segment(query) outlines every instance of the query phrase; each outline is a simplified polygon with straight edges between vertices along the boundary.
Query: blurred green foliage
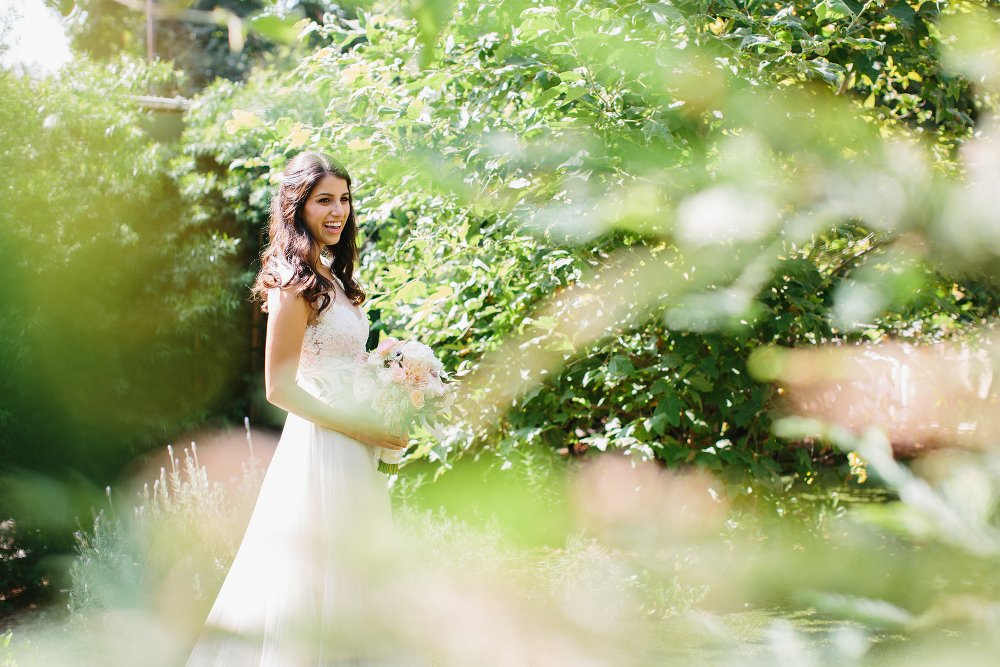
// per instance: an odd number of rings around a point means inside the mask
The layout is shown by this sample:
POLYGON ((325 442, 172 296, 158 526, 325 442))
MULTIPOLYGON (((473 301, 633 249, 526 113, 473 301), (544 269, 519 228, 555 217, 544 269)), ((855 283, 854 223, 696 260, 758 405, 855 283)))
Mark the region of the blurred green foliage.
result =
MULTIPOLYGON (((567 467, 549 452, 517 453, 518 465, 512 472, 484 465, 466 466, 438 482, 428 483, 429 476, 411 475, 397 480, 395 519, 406 555, 387 563, 375 548, 365 563, 383 576, 376 579, 407 623, 417 620, 399 607, 427 597, 420 590, 430 584, 439 594, 454 585, 463 592, 464 606, 480 607, 482 596, 501 581, 506 593, 493 602, 512 610, 530 601, 532 608, 545 610, 546 631, 565 633, 576 643, 587 623, 567 612, 566 601, 611 604, 600 612, 603 617, 632 621, 645 617, 659 619, 686 612, 705 597, 709 586, 689 581, 684 572, 694 565, 691 551, 683 548, 655 554, 620 551, 578 531, 566 496, 567 467)), ((69 656, 79 664, 128 664, 120 637, 83 647, 73 640, 74 633, 107 633, 98 620, 108 613, 124 619, 152 613, 161 621, 170 617, 169 655, 158 659, 172 665, 196 637, 232 560, 261 481, 260 470, 250 464, 235 489, 210 483, 194 452, 187 451, 152 486, 146 485, 133 512, 113 518, 104 513, 96 517, 92 527, 77 532, 77 556, 71 568, 69 656)), ((425 649, 431 647, 451 664, 457 647, 449 646, 454 631, 439 613, 418 642, 425 649)), ((629 645, 629 635, 612 641, 606 628, 594 642, 596 650, 640 655, 647 647, 629 645)), ((41 664, 59 664, 61 638, 49 639, 28 628, 28 635, 47 659, 41 664)), ((389 632, 383 640, 413 642, 413 634, 389 632)), ((464 612, 447 601, 439 611, 447 615, 464 612)), ((358 632, 367 621, 359 611, 352 619, 358 632)), ((138 628, 141 640, 150 636, 151 628, 138 628)), ((645 634, 623 623, 631 635, 645 634)))
MULTIPOLYGON (((873 445, 888 451, 886 442, 843 442, 864 452, 902 502, 891 493, 844 488, 780 493, 761 492, 730 504, 712 478, 672 474, 651 463, 633 467, 627 458, 614 455, 567 465, 542 448, 514 450, 510 468, 465 460, 433 483, 427 463, 407 466, 395 485, 396 522, 408 556, 377 565, 398 615, 396 641, 433 652, 436 664, 462 664, 470 659, 467 644, 477 647, 476 664, 495 664, 492 645, 501 644, 506 654, 536 654, 538 642, 558 640, 560 664, 575 664, 578 655, 608 656, 609 664, 760 664, 792 654, 798 664, 934 664, 934 655, 969 664, 992 664, 996 623, 995 541, 990 554, 980 549, 983 531, 995 538, 995 513, 978 516, 968 510, 998 496, 992 458, 966 455, 938 459, 934 486, 916 490, 897 476, 907 469, 871 451, 873 445), (456 625, 464 620, 470 624, 456 643, 456 625)), ((129 664, 130 646, 118 624, 128 623, 143 644, 167 632, 162 664, 173 664, 194 639, 242 532, 232 524, 235 506, 251 507, 256 476, 245 474, 243 501, 210 484, 192 457, 140 497, 141 507, 121 520, 100 517, 90 530, 78 532, 79 554, 73 566, 73 624, 51 637, 38 628, 18 628, 14 637, 29 640, 47 659, 38 664, 129 664), (117 621, 114 628, 98 623, 109 612, 117 621), (139 624, 150 613, 156 621, 139 624)))
POLYGON ((247 335, 230 315, 245 308, 234 287, 246 278, 237 253, 240 243, 223 219, 197 219, 168 173, 171 147, 151 142, 143 129, 150 120, 123 96, 144 86, 144 79, 164 73, 133 63, 105 67, 83 63, 71 79, 35 81, 5 75, 4 162, 1 167, 5 182, 3 266, 8 284, 20 286, 6 297, 4 322, 11 345, 4 348, 6 415, 2 452, 6 462, 34 467, 57 466, 87 474, 119 465, 125 441, 153 443, 216 400, 230 400, 231 368, 242 369, 247 335), (90 434, 84 443, 64 435, 67 428, 90 434), (29 421, 14 412, 16 406, 36 416, 29 421), (180 364, 191 372, 177 372, 180 364))
MULTIPOLYGON (((80 61, 66 69, 64 78, 36 80, 0 71, 3 104, 0 113, 0 172, 4 182, 0 215, 0 279, 9 286, 0 302, 0 505, 4 520, 14 517, 18 535, 32 534, 29 559, 11 563, 11 570, 38 566, 46 539, 54 550, 69 550, 76 517, 87 516, 107 485, 132 459, 213 415, 243 416, 249 334, 249 308, 242 293, 249 258, 240 255, 240 242, 229 217, 198 219, 169 172, 175 148, 152 142, 147 131, 155 119, 132 104, 126 96, 144 91, 149 83, 173 76, 173 72, 124 59, 113 66, 80 61)), ((21 540, 13 550, 29 545, 21 540)))

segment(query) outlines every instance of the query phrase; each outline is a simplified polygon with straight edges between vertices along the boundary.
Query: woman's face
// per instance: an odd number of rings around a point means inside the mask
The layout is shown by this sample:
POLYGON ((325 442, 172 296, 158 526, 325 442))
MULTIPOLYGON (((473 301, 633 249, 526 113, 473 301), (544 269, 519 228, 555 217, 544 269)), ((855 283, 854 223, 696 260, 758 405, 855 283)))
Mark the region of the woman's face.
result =
POLYGON ((345 179, 334 175, 326 175, 316 183, 305 204, 303 211, 303 220, 308 230, 321 246, 334 245, 338 243, 344 226, 351 211, 350 193, 345 179))

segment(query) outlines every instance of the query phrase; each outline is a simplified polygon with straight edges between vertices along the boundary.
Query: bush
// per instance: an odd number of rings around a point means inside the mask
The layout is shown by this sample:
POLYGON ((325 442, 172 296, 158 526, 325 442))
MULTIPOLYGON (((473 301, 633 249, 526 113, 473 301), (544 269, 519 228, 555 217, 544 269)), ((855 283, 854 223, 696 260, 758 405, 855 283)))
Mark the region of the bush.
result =
POLYGON ((11 197, 0 216, 4 238, 4 278, 22 287, 5 300, 2 318, 6 341, 3 357, 6 420, 0 433, 0 452, 7 467, 19 466, 47 471, 71 469, 95 478, 114 473, 127 458, 207 416, 230 399, 229 389, 242 378, 247 333, 240 317, 248 313, 235 287, 230 263, 237 259, 238 240, 210 222, 192 218, 190 205, 178 192, 167 171, 173 148, 150 141, 142 129, 143 113, 125 97, 165 71, 127 62, 102 68, 82 61, 60 81, 21 79, 5 73, 0 80, 11 103, 4 106, 2 174, 11 197))
POLYGON ((391 3, 308 30, 328 42, 291 74, 252 81, 240 92, 245 108, 227 86, 205 92, 201 105, 230 113, 227 135, 197 130, 200 151, 231 159, 227 195, 241 216, 262 221, 266 198, 290 154, 309 147, 333 152, 353 170, 366 245, 360 273, 370 286, 380 330, 423 338, 443 354, 450 369, 470 368, 470 419, 442 445, 425 444, 415 455, 443 460, 466 449, 488 449, 501 456, 536 440, 568 455, 595 449, 625 449, 672 466, 692 465, 717 471, 737 494, 752 477, 778 490, 786 478, 844 480, 850 467, 834 448, 793 446, 770 433, 779 405, 769 379, 752 374, 746 360, 757 347, 849 344, 894 337, 922 343, 961 336, 997 312, 996 282, 963 259, 973 250, 957 237, 939 250, 907 243, 912 234, 947 238, 948 216, 927 220, 955 186, 956 154, 983 103, 965 79, 941 69, 936 8, 895 3, 844 12, 792 5, 754 6, 747 15, 726 7, 615 2, 588 5, 567 1, 541 7, 520 3, 457 6, 448 20, 398 17, 391 3), (308 93, 326 113, 303 112, 283 101, 295 93, 308 93), (883 201, 865 189, 872 182, 900 195, 883 201), (848 65, 889 72, 884 77, 848 72, 848 65), (773 22, 788 21, 779 38, 773 36, 773 22), (921 165, 903 174, 894 164, 921 165))
POLYGON ((206 469, 198 464, 196 444, 192 443, 191 450, 185 449, 183 465, 170 448, 171 472, 163 470, 151 489, 147 483, 132 517, 108 519, 102 511, 95 516, 91 531, 79 531, 75 534, 77 557, 70 569, 72 580, 69 602, 70 613, 77 617, 87 617, 101 612, 127 608, 150 608, 168 576, 175 594, 186 610, 185 617, 191 622, 204 617, 220 588, 241 540, 243 527, 239 519, 256 499, 263 476, 255 458, 251 457, 238 486, 239 497, 227 499, 221 484, 209 482, 206 469))
MULTIPOLYGON (((174 73, 160 65, 151 69, 128 59, 102 66, 81 59, 65 69, 60 78, 32 79, 0 71, 0 93, 6 101, 0 111, 0 166, 6 202, 0 211, 0 281, 9 287, 0 303, 0 390, 4 397, 0 415, 0 521, 14 520, 17 540, 13 548, 26 554, 11 566, 25 571, 33 586, 42 579, 40 560, 46 553, 70 551, 75 520, 100 503, 104 488, 128 462, 212 416, 237 417, 245 413, 244 404, 250 312, 244 296, 248 259, 239 255, 240 239, 218 221, 196 218, 192 202, 184 197, 168 171, 177 146, 155 143, 144 129, 151 118, 127 97, 174 73)), ((3 592, 30 582, 16 578, 4 582, 3 592)))

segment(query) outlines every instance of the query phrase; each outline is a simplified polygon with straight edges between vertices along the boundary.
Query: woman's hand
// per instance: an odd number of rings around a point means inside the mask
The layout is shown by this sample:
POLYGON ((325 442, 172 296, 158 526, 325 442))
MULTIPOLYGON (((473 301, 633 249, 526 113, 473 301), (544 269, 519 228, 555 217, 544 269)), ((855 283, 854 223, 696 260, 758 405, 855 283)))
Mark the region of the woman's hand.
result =
POLYGON ((407 448, 410 439, 399 436, 389 434, 384 432, 380 433, 372 432, 359 431, 348 434, 356 439, 364 443, 374 447, 379 447, 392 450, 407 448))

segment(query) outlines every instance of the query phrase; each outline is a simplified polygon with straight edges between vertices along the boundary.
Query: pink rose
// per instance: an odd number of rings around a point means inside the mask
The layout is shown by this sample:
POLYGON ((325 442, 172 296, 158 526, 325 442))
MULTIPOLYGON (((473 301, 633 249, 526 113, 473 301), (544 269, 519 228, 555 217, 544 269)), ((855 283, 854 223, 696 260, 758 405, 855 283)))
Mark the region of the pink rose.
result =
POLYGON ((355 360, 356 366, 363 366, 367 361, 369 356, 369 352, 359 352, 357 355, 355 360))
POLYGON ((392 337, 388 337, 381 341, 378 346, 376 351, 377 351, 379 355, 385 356, 392 348, 401 342, 397 339, 392 337))
POLYGON ((414 389, 416 390, 411 391, 409 395, 410 400, 413 406, 418 409, 422 408, 424 404, 424 392, 418 389, 414 389))
POLYGON ((404 369, 397 363, 393 363, 390 368, 391 368, 392 381, 402 384, 406 381, 406 373, 404 369))

